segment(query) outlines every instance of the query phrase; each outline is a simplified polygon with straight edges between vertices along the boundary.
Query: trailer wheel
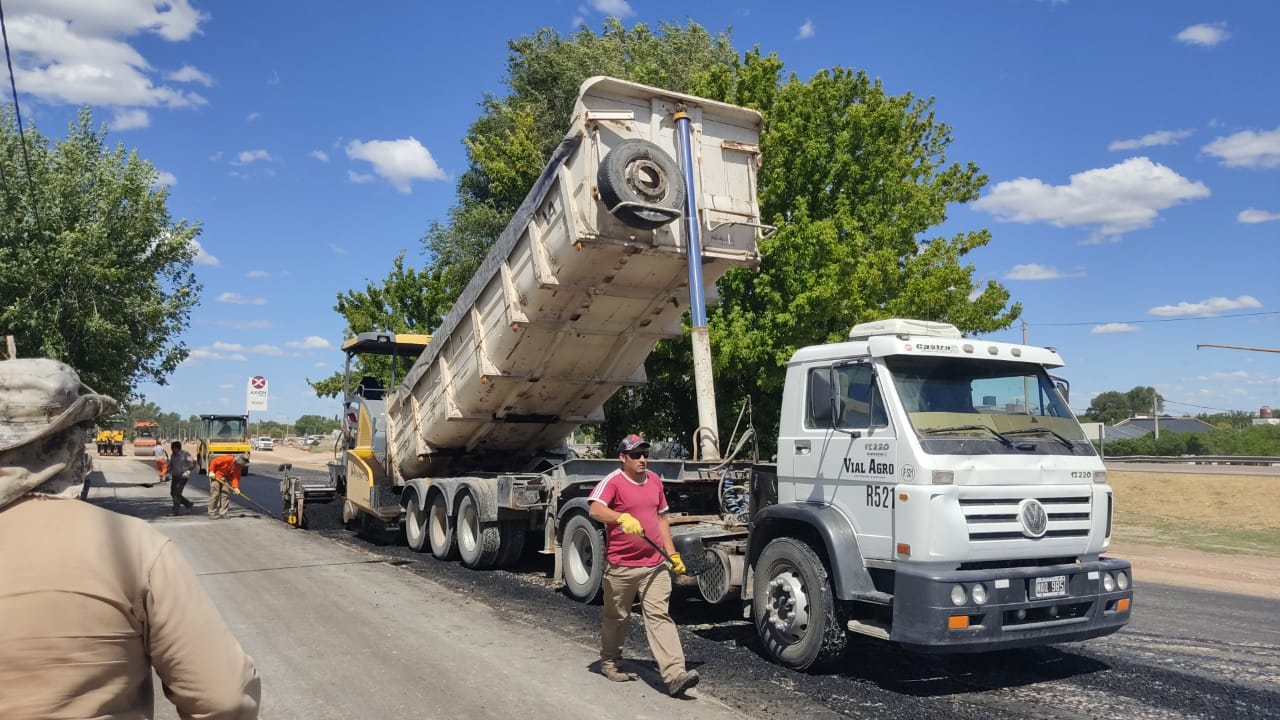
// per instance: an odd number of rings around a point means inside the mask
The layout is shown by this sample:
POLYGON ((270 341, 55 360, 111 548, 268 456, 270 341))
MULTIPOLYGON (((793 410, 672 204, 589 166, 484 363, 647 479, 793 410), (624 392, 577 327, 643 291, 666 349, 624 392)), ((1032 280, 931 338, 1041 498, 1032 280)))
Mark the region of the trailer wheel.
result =
POLYGON ((604 565, 604 531, 583 514, 575 513, 565 523, 561 548, 561 554, 566 594, 573 599, 583 603, 594 603, 600 594, 604 565))
POLYGON ((404 526, 407 545, 415 552, 425 552, 428 548, 426 518, 422 508, 422 503, 417 492, 411 492, 406 507, 404 526))
POLYGON ((468 493, 463 495, 458 507, 456 522, 457 545, 462 563, 468 568, 477 569, 489 568, 496 562, 500 548, 501 538, 497 522, 480 522, 479 509, 473 496, 468 493))
POLYGON ((800 540, 784 537, 771 541, 760 555, 754 576, 752 611, 758 636, 768 656, 779 664, 798 670, 819 670, 827 668, 842 656, 847 643, 847 633, 834 599, 828 573, 822 561, 812 548, 800 540))
POLYGON ((664 207, 676 211, 684 210, 685 192, 682 174, 673 159, 660 147, 649 141, 633 138, 618 142, 601 161, 597 174, 597 183, 602 201, 622 223, 638 229, 656 229, 673 221, 678 215, 631 207, 614 208, 621 202, 633 202, 664 207))
POLYGON ((443 494, 438 492, 433 496, 427 518, 427 534, 429 539, 432 555, 439 560, 452 560, 457 558, 457 548, 454 536, 454 529, 449 520, 446 502, 443 494))
POLYGON ((516 564, 522 556, 525 547, 527 526, 525 522, 520 520, 505 520, 499 522, 500 546, 498 557, 496 561, 497 567, 509 567, 516 564))

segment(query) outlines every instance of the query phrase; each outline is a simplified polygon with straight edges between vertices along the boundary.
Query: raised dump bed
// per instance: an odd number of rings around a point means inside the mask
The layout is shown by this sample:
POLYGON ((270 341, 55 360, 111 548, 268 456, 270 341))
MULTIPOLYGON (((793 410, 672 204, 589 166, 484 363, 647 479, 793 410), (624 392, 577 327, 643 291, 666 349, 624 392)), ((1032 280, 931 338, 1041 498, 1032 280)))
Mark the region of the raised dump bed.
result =
POLYGON ((500 453, 505 465, 546 448, 556 448, 581 423, 600 421, 602 404, 623 385, 644 383, 643 362, 659 339, 680 335, 680 318, 689 305, 682 181, 673 114, 682 107, 691 118, 704 280, 710 286, 732 266, 755 266, 761 228, 756 192, 761 116, 752 110, 605 77, 593 77, 582 84, 570 129, 524 202, 402 383, 387 399, 392 452, 400 480, 443 473, 450 458, 464 457, 476 462, 500 453))

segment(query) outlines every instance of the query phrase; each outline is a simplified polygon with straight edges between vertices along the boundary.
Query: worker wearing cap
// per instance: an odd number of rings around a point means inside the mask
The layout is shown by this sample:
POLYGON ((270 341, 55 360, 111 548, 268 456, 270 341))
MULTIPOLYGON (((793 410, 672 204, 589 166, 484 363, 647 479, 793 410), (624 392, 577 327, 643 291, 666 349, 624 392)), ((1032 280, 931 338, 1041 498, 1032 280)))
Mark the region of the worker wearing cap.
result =
POLYGON ((621 669, 622 650, 632 606, 638 593, 642 602, 644 624, 650 648, 670 695, 676 696, 699 683, 698 672, 685 669, 685 660, 676 626, 669 613, 672 580, 662 555, 646 538, 660 545, 671 559, 670 569, 677 574, 684 574, 686 569, 679 554, 675 551, 666 515, 668 506, 660 477, 647 469, 650 444, 639 435, 631 434, 619 442, 618 449, 621 466, 596 485, 589 497, 590 518, 606 525, 605 569, 602 580, 604 603, 602 614, 601 671, 610 680, 621 682, 636 679, 635 675, 621 669))
POLYGON ((219 720, 257 719, 261 691, 258 673, 178 549, 148 523, 78 500, 84 474, 84 428, 98 416, 115 410, 116 401, 86 388, 71 367, 49 359, 0 360, 0 570, 0 719, 155 717, 153 671, 180 717, 219 720))
POLYGON ((208 471, 210 488, 208 511, 210 519, 220 519, 226 516, 230 504, 229 493, 240 494, 240 480, 242 472, 248 469, 250 462, 248 456, 244 454, 232 455, 220 455, 210 461, 208 471))

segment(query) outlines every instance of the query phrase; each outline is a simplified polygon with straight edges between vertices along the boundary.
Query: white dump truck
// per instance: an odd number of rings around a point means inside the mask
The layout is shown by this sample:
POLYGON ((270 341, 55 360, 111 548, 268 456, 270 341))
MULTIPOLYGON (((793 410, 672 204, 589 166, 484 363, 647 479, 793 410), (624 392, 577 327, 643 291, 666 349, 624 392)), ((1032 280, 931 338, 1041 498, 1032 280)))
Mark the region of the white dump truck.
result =
MULTIPOLYGON (((787 368, 776 463, 742 456, 746 436, 721 460, 715 420, 700 407, 697 460, 652 459, 648 467, 664 480, 675 542, 691 572, 683 579, 711 603, 742 602, 771 658, 792 668, 813 669, 839 661, 849 633, 867 634, 923 651, 973 651, 1092 638, 1114 632, 1128 621, 1132 592, 1129 564, 1103 556, 1111 536, 1112 496, 1104 468, 1048 371, 1063 364, 1054 350, 965 338, 949 324, 887 319, 854 327, 847 342, 800 349, 787 368)), ((344 520, 370 531, 402 531, 410 547, 478 569, 513 564, 530 544, 555 558, 553 573, 576 600, 590 601, 600 593, 604 530, 588 517, 587 495, 618 461, 574 458, 565 441, 579 425, 601 421, 601 407, 621 386, 644 382, 643 363, 658 339, 678 336, 685 311, 694 318, 695 364, 710 365, 697 343, 703 289, 731 267, 754 265, 763 232, 756 197, 760 116, 755 111, 608 78, 583 83, 570 130, 515 216, 433 337, 366 332, 348 340, 343 430, 328 482, 285 489, 286 515, 302 521, 301 502, 341 499, 344 520), (351 361, 367 353, 401 357, 387 390, 377 377, 353 381, 351 361)))

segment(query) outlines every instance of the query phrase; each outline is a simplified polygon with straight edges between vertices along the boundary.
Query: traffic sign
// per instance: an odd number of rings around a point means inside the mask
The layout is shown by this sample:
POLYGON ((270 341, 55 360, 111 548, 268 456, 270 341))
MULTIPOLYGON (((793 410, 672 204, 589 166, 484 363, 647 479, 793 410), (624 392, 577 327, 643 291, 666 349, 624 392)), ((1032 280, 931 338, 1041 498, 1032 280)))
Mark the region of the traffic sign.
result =
POLYGON ((249 379, 247 385, 247 396, 246 401, 247 411, 266 411, 268 408, 268 382, 266 378, 262 376, 254 376, 249 379))

